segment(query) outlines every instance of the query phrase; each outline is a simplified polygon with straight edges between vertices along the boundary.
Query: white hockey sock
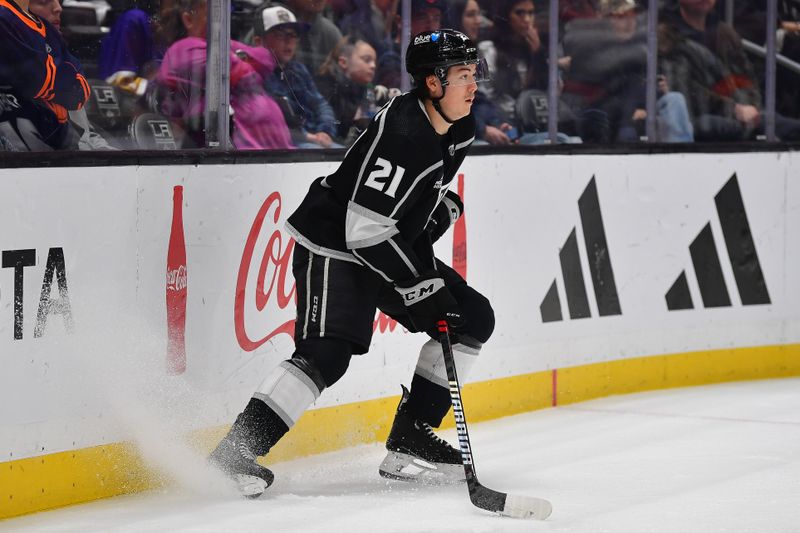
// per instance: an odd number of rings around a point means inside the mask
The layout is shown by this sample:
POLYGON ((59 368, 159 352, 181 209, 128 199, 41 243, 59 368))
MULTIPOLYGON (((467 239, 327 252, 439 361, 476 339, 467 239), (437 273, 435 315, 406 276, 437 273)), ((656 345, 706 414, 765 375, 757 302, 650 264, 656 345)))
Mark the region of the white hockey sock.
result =
POLYGON ((320 396, 321 392, 309 376, 288 361, 284 361, 271 371, 253 395, 253 398, 257 398, 265 403, 291 428, 310 405, 320 396))
MULTIPOLYGON (((438 340, 431 339, 422 346, 416 368, 415 373, 445 388, 449 387, 442 349, 438 340)), ((458 379, 463 385, 480 352, 480 348, 471 347, 461 343, 457 343, 452 346, 458 379)))

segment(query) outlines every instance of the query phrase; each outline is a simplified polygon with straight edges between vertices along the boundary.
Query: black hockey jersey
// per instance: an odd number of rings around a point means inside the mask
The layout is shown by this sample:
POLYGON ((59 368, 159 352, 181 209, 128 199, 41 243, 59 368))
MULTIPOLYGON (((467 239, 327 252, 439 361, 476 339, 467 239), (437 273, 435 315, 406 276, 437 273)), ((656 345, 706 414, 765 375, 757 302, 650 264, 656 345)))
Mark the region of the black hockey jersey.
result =
POLYGON ((339 168, 333 173, 314 181, 300 206, 287 220, 287 229, 297 242, 317 254, 366 265, 390 282, 408 281, 433 268, 430 244, 422 251, 418 240, 434 210, 442 199, 474 139, 475 121, 471 114, 453 124, 445 135, 438 135, 431 124, 423 104, 412 92, 391 99, 376 115, 368 127, 349 150, 339 168))

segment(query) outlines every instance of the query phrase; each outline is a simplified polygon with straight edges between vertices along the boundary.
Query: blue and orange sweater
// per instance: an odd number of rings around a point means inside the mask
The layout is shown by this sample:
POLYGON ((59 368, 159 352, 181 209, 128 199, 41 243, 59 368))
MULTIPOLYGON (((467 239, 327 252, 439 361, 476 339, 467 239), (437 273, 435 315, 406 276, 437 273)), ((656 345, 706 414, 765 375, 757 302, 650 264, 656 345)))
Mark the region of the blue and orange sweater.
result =
POLYGON ((34 125, 38 133, 46 143, 56 149, 61 148, 68 129, 68 110, 80 109, 89 98, 90 89, 78 61, 68 50, 60 34, 53 26, 34 15, 27 13, 12 0, 0 0, 0 83, 0 122, 10 121, 16 123, 18 119, 27 119, 34 125))

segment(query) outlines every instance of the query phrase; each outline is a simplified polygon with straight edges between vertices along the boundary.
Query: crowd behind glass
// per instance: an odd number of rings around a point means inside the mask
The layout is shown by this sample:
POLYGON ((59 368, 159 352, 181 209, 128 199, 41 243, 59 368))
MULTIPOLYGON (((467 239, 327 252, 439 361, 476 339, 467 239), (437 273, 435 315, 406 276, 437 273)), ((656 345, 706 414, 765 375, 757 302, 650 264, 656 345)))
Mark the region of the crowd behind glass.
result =
MULTIPOLYGON (((800 140, 800 0, 777 0, 776 21, 768 18, 767 0, 660 0, 656 29, 655 105, 647 106, 648 4, 647 0, 558 0, 558 17, 550 17, 550 0, 410 0, 409 34, 445 27, 458 28, 474 40, 489 66, 492 80, 480 84, 473 108, 477 121, 476 143, 492 145, 563 143, 718 142, 764 140, 768 80, 764 47, 774 27, 774 48, 779 55, 774 80, 774 134, 780 142, 800 140), (655 115, 647 137, 648 107, 655 115), (549 84, 552 72, 557 73, 557 83, 549 84)), ((23 151, 206 148, 207 43, 209 10, 205 0, 28 0, 0 0, 0 22, 11 28, 21 20, 32 29, 51 33, 45 45, 49 53, 56 38, 65 45, 63 54, 53 53, 56 74, 43 82, 34 60, 23 53, 0 53, 0 150, 23 151)), ((290 0, 262 4, 257 0, 231 0, 229 46, 224 50, 230 62, 230 146, 236 150, 348 148, 383 104, 404 89, 401 0, 290 0)))

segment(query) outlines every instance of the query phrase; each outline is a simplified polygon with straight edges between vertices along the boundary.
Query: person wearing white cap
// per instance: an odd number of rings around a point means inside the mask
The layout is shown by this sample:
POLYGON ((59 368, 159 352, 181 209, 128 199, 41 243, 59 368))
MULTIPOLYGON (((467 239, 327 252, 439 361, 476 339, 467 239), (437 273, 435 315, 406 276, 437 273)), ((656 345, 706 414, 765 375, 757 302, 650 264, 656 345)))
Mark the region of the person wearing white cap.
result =
POLYGON ((277 66, 270 76, 265 79, 265 87, 268 93, 279 102, 292 135, 293 143, 299 148, 338 148, 343 146, 334 142, 332 138, 336 131, 334 111, 318 90, 311 75, 305 65, 294 59, 300 36, 310 29, 308 23, 298 22, 293 12, 284 6, 276 4, 257 9, 253 22, 254 30, 253 44, 268 49, 275 59, 277 66))

